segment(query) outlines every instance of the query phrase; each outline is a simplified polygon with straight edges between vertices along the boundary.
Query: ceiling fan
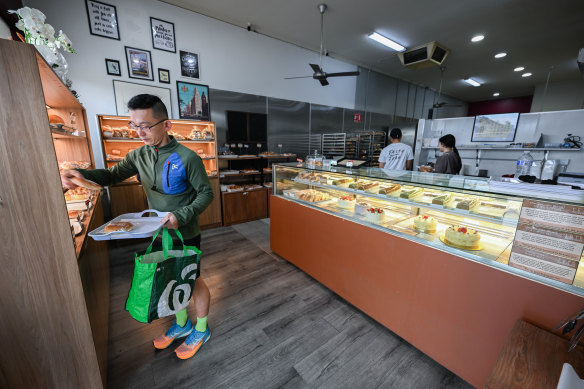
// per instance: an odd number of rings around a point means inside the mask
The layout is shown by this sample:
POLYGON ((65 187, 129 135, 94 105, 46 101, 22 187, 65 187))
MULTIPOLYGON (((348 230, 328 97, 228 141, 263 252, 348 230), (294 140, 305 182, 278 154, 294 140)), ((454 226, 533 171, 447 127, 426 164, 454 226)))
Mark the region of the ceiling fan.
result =
POLYGON ((464 105, 458 104, 451 104, 446 101, 440 101, 441 92, 443 83, 444 71, 446 70, 446 66, 440 66, 440 73, 441 71, 439 89, 438 94, 431 108, 429 109, 428 114, 428 119, 433 119, 434 109, 445 107, 461 107, 464 105))
POLYGON ((318 8, 321 15, 321 25, 320 46, 320 50, 319 54, 320 64, 308 64, 314 72, 312 76, 288 77, 284 79, 311 78, 318 80, 322 86, 330 85, 326 78, 331 77, 358 76, 360 73, 359 71, 347 72, 328 73, 324 72, 322 68, 323 46, 323 17, 324 13, 327 8, 326 4, 323 3, 318 5, 318 8))

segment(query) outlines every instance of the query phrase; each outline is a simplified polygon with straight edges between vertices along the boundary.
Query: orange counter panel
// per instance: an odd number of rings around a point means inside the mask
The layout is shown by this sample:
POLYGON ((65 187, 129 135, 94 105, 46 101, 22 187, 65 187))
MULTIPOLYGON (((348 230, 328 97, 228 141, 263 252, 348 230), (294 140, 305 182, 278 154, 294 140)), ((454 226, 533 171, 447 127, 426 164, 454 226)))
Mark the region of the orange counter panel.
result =
POLYGON ((272 196, 270 214, 271 250, 294 264, 355 306, 476 387, 484 386, 502 348, 517 319, 523 319, 550 331, 558 322, 584 306, 584 298, 435 249, 322 212, 276 196, 272 196))

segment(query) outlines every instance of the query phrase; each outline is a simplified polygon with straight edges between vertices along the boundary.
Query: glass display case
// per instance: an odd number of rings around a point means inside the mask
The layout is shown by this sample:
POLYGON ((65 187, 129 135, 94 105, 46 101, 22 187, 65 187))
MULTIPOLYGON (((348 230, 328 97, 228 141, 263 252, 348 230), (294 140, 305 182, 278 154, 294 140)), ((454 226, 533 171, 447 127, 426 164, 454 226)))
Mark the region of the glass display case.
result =
MULTIPOLYGON (((523 204, 527 196, 507 194, 494 191, 486 178, 469 177, 404 171, 389 171, 377 168, 348 169, 336 167, 322 168, 310 168, 305 164, 290 163, 274 165, 274 194, 333 215, 462 257, 476 261, 580 295, 584 295, 584 271, 579 260, 569 264, 575 269, 575 275, 569 283, 509 265, 510 258, 523 204)), ((552 197, 545 193, 533 193, 532 198, 549 201, 552 197)), ((574 205, 569 202, 554 200, 554 203, 574 205)))

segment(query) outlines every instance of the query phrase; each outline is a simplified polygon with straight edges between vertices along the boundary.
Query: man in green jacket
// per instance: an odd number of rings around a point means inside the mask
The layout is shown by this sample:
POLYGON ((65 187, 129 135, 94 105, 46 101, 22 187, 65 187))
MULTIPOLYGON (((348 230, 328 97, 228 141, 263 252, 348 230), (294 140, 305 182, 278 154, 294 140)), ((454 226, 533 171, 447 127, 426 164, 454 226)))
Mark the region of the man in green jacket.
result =
MULTIPOLYGON (((198 223, 198 217, 213 200, 213 192, 201 158, 195 152, 180 144, 168 132, 172 127, 165 105, 157 96, 142 94, 134 97, 128 102, 130 117, 129 126, 135 130, 145 145, 128 153, 122 161, 108 169, 85 170, 81 169, 64 171, 61 175, 63 186, 71 189, 77 187, 70 179, 76 177, 89 179, 103 186, 109 186, 138 174, 148 200, 149 208, 169 212, 162 222, 167 228, 180 230, 186 244, 200 248, 200 229, 198 223)), ((166 332, 154 340, 154 347, 161 350, 167 347, 176 339, 186 337, 186 340, 174 351, 180 359, 191 358, 210 337, 210 331, 207 325, 210 297, 209 289, 200 277, 195 283, 193 297, 197 319, 195 327, 188 318, 186 308, 176 314, 176 321, 166 332)))

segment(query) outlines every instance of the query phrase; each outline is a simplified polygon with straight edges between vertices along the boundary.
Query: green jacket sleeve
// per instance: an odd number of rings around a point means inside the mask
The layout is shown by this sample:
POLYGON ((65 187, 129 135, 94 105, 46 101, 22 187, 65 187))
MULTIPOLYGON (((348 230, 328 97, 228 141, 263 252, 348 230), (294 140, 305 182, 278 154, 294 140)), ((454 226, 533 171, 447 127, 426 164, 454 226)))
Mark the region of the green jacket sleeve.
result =
POLYGON ((129 153, 124 159, 111 168, 105 169, 96 169, 92 170, 76 169, 87 179, 93 181, 103 186, 109 186, 122 181, 138 173, 138 171, 132 159, 132 153, 129 153))
POLYGON ((201 159, 198 156, 190 160, 189 167, 187 170, 188 180, 195 190, 197 195, 193 202, 172 212, 178 220, 179 227, 189 224, 194 217, 201 214, 209 205, 213 200, 214 194, 204 166, 201 159))

